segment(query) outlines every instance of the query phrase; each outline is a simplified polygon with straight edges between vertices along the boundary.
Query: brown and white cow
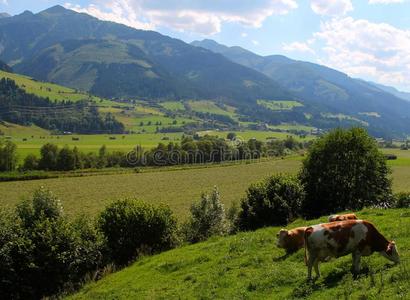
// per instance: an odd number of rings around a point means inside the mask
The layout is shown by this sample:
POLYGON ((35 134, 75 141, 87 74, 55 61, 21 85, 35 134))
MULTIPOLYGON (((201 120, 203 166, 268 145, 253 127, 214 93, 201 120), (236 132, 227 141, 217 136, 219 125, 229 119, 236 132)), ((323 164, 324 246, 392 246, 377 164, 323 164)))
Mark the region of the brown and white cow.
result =
POLYGON ((329 224, 331 222, 343 221, 348 220, 355 220, 359 219, 357 217, 354 213, 348 213, 350 214, 337 215, 333 215, 329 216, 328 220, 329 224))
POLYGON ((299 227, 294 229, 290 230, 281 229, 277 235, 278 240, 277 241, 277 247, 285 249, 287 254, 293 253, 300 249, 304 247, 304 239, 305 229, 308 227, 299 227))
POLYGON ((398 252, 396 247, 395 242, 387 240, 375 227, 372 223, 362 220, 349 220, 345 221, 323 224, 321 224, 306 228, 305 233, 305 259, 308 269, 308 279, 311 279, 312 267, 314 267, 317 277, 320 277, 319 262, 324 261, 331 257, 339 257, 347 255, 351 253, 353 258, 353 269, 356 274, 360 271, 360 262, 361 256, 369 256, 374 252, 378 252, 383 256, 396 263, 400 261, 398 252))

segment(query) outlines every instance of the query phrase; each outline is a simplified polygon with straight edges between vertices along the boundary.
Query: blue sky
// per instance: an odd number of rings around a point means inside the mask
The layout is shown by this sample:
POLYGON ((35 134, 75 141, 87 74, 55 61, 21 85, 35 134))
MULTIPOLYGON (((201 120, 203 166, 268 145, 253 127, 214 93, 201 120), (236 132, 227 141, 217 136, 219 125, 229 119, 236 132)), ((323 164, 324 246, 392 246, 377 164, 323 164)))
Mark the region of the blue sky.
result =
POLYGON ((91 14, 101 19, 110 20, 141 29, 152 29, 188 42, 199 39, 210 38, 229 46, 238 45, 262 55, 281 54, 297 59, 320 63, 347 73, 352 76, 394 86, 402 90, 410 91, 410 0, 247 0, 68 0, 0 0, 0 10, 15 15, 27 10, 37 12, 57 4, 82 12, 91 14))

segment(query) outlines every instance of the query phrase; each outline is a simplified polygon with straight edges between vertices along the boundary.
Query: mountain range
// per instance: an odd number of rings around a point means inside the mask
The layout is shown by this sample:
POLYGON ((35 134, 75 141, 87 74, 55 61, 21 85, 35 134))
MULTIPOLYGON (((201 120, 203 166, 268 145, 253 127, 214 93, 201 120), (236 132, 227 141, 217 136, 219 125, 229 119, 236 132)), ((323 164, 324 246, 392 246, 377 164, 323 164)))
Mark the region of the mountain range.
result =
POLYGON ((39 80, 54 82, 70 87, 90 92, 101 97, 123 99, 143 99, 153 101, 161 101, 165 99, 192 100, 208 99, 233 105, 240 115, 253 121, 274 122, 291 121, 323 128, 356 125, 366 126, 372 134, 381 136, 410 134, 410 102, 404 100, 406 95, 388 88, 352 78, 341 72, 317 64, 293 60, 281 55, 261 56, 239 47, 228 47, 211 40, 196 41, 191 44, 151 31, 139 30, 115 23, 99 20, 86 14, 78 13, 60 6, 56 6, 36 14, 27 11, 19 15, 0 18, 0 59, 6 62, 15 72, 31 76, 39 80), (259 103, 261 99, 269 101, 276 100, 295 100, 303 104, 290 111, 273 111, 259 103))
POLYGON ((152 31, 136 30, 126 26, 110 22, 104 22, 85 14, 76 13, 60 6, 56 6, 36 14, 27 11, 14 17, 0 19, 0 42, 2 49, 0 56, 16 71, 39 79, 54 82, 71 87, 89 91, 99 96, 111 98, 125 98, 129 97, 150 99, 211 98, 223 98, 244 101, 258 97, 289 97, 289 93, 263 74, 234 63, 220 55, 204 49, 194 47, 179 40, 168 37, 152 31))

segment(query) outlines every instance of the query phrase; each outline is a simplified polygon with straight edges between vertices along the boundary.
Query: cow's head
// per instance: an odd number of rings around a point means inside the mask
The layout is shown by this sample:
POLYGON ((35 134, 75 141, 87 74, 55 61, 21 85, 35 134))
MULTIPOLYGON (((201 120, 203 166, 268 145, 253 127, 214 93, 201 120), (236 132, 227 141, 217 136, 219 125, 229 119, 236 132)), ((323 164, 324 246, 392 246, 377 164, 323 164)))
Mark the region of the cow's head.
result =
POLYGON ((396 263, 399 263, 400 261, 399 253, 398 253, 396 245, 394 241, 390 241, 387 246, 386 250, 381 252, 382 255, 388 259, 396 263))
POLYGON ((277 247, 281 248, 285 248, 285 239, 288 235, 288 230, 284 229, 281 229, 277 234, 277 247))

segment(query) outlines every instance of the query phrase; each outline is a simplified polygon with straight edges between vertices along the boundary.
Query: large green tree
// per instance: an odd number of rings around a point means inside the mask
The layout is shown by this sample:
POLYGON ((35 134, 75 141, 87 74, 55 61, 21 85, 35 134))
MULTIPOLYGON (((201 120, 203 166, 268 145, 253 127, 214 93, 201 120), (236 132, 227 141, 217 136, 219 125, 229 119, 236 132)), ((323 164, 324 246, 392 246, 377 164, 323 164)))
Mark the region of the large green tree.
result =
POLYGON ((301 180, 305 187, 306 197, 303 206, 303 212, 306 217, 314 217, 346 210, 359 210, 366 206, 376 205, 381 206, 388 205, 392 197, 391 182, 389 175, 390 171, 386 163, 385 157, 379 150, 375 141, 363 128, 353 128, 348 130, 336 129, 319 139, 312 145, 304 162, 300 175, 301 180))
POLYGON ((4 143, 0 141, 0 171, 11 171, 15 170, 17 163, 17 145, 12 142, 8 141, 4 142, 4 143))

